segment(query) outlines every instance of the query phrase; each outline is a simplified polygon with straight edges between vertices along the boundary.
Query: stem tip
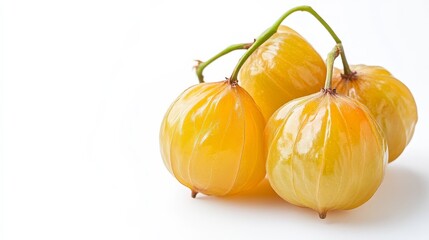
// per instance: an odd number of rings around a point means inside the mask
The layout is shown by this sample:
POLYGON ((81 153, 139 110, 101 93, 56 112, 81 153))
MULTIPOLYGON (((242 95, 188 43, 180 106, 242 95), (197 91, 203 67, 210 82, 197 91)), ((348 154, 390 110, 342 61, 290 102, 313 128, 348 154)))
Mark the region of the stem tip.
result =
POLYGON ((325 219, 327 214, 326 212, 321 212, 323 213, 319 213, 320 220, 321 219, 325 219))

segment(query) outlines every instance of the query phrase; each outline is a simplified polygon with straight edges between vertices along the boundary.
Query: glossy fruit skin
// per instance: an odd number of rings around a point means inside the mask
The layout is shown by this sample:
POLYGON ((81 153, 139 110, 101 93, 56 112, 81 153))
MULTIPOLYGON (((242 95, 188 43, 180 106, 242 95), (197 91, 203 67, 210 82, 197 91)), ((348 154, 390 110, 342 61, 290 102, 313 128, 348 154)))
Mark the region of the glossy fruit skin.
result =
POLYGON ((256 104, 248 93, 238 85, 224 82, 202 83, 191 87, 182 93, 170 107, 164 117, 160 132, 160 145, 162 157, 167 168, 181 183, 195 192, 218 196, 231 195, 255 187, 265 176, 265 155, 263 140, 265 121, 256 104))
POLYGON ((344 94, 361 102, 367 107, 377 121, 386 136, 389 148, 389 162, 394 161, 401 154, 412 138, 418 118, 416 103, 411 92, 404 84, 394 77, 385 69, 378 66, 352 65, 351 70, 357 73, 352 79, 342 78, 340 70, 335 69, 333 77, 333 85, 337 92, 344 94))
POLYGON ((286 104, 273 114, 267 123, 265 133, 268 154, 267 159, 267 172, 270 183, 274 190, 285 200, 295 205, 315 209, 323 219, 328 211, 338 209, 351 209, 360 206, 373 196, 383 179, 388 153, 387 145, 383 137, 381 130, 364 105, 350 98, 335 94, 321 92, 296 99, 286 104))
POLYGON ((280 106, 293 99, 307 95, 318 91, 323 87, 326 74, 326 69, 324 61, 312 46, 301 36, 296 32, 290 28, 285 26, 280 26, 277 32, 254 52, 247 60, 241 69, 239 75, 239 79, 242 87, 247 90, 261 109, 265 119, 268 119, 280 106))

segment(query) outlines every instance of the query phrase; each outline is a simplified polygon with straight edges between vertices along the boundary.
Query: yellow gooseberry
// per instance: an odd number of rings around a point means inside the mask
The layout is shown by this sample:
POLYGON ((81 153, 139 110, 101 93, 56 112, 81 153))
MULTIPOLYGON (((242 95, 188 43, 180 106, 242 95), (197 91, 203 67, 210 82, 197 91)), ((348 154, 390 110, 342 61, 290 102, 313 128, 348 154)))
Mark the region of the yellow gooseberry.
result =
POLYGON ((311 208, 317 211, 321 218, 325 218, 328 211, 339 209, 351 209, 360 206, 373 196, 382 181, 388 156, 388 148, 380 127, 364 105, 353 99, 336 93, 331 88, 331 83, 333 60, 338 53, 339 47, 329 55, 327 62, 328 72, 325 87, 321 92, 290 101, 275 112, 268 121, 265 129, 267 149, 267 173, 271 186, 282 198, 294 205, 311 208))
POLYGON ((248 91, 260 108, 265 118, 268 119, 280 106, 293 99, 310 94, 321 89, 325 79, 326 68, 323 60, 313 47, 299 34, 291 28, 284 26, 280 26, 275 34, 259 47, 247 60, 244 64, 240 72, 239 77, 242 87, 248 91))
POLYGON ((340 70, 335 69, 333 76, 333 85, 337 92, 346 95, 359 101, 366 106, 377 121, 384 133, 389 147, 389 163, 398 158, 410 141, 413 135, 418 118, 417 111, 417 106, 412 94, 405 84, 395 78, 392 74, 382 67, 377 66, 357 65, 351 65, 348 74, 342 74, 340 70))
POLYGON ((162 157, 167 168, 177 179, 181 183, 192 190, 193 197, 199 192, 209 195, 221 196, 234 194, 251 188, 257 185, 265 176, 265 160, 263 138, 263 133, 265 121, 256 104, 248 93, 237 84, 226 81, 211 83, 202 83, 192 86, 181 94, 169 108, 162 122, 160 133, 160 144, 162 157))

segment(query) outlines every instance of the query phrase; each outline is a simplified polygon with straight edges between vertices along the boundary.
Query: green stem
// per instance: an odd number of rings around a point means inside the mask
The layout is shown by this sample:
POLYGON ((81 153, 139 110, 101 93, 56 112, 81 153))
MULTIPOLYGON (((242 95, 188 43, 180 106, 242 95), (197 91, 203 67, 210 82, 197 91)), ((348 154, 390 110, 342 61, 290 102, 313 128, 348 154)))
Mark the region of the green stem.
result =
POLYGON ((338 36, 336 34, 326 21, 313 9, 310 6, 307 12, 314 16, 325 28, 329 33, 338 45, 339 44, 341 52, 340 51, 343 67, 345 76, 346 75, 348 75, 352 73, 352 72, 348 63, 346 57, 342 43, 338 36))
POLYGON ((353 75, 353 71, 351 70, 346 58, 346 56, 344 50, 344 49, 341 42, 337 42, 337 44, 339 44, 340 49, 340 53, 342 61, 343 67, 344 75, 349 76, 353 75))
POLYGON ((326 62, 327 71, 324 89, 328 91, 333 89, 331 87, 332 83, 332 79, 333 69, 334 62, 336 58, 341 52, 342 47, 341 43, 339 44, 337 44, 329 53, 326 62))
MULTIPOLYGON (((329 25, 324 20, 312 7, 308 6, 300 6, 293 8, 286 12, 269 28, 264 32, 261 35, 241 58, 234 69, 232 74, 229 80, 231 82, 237 82, 238 73, 245 62, 255 50, 277 32, 277 30, 285 18, 286 18, 291 14, 298 11, 304 11, 309 13, 315 17, 325 28, 330 34, 333 38, 337 44, 341 44, 341 41, 329 25)), ((345 56, 343 48, 341 51, 341 55, 344 69, 344 73, 347 75, 351 73, 351 71, 345 56)))
POLYGON ((235 44, 230 46, 226 48, 222 51, 217 54, 208 60, 204 62, 198 61, 198 63, 196 67, 196 73, 200 84, 204 82, 203 70, 210 64, 214 61, 226 54, 235 50, 244 49, 249 49, 250 47, 253 43, 241 43, 239 44, 235 44))

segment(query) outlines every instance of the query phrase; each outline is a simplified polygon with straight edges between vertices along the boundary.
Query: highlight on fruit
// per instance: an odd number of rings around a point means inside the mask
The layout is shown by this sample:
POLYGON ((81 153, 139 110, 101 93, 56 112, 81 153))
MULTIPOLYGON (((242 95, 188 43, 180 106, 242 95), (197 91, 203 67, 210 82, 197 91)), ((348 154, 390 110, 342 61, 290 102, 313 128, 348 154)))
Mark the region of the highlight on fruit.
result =
POLYGON ((293 205, 313 209, 323 220, 331 211, 357 208, 369 200, 381 185, 388 163, 398 159, 411 141, 418 120, 417 105, 411 91, 384 67, 361 64, 349 65, 342 42, 325 20, 311 6, 298 6, 287 11, 254 41, 230 45, 206 61, 198 60, 195 69, 199 83, 190 87, 177 97, 166 112, 161 124, 159 140, 162 159, 169 172, 190 191, 193 199, 200 193, 210 196, 222 197, 242 193, 256 187, 264 178, 268 178, 270 185, 279 196, 293 205), (320 23, 332 37, 336 45, 324 62, 315 48, 297 32, 282 23, 287 17, 299 10, 308 13, 320 23), (223 56, 235 50, 245 50, 227 80, 211 82, 205 82, 203 70, 223 56), (337 57, 341 58, 343 69, 334 68, 334 62, 337 57))

